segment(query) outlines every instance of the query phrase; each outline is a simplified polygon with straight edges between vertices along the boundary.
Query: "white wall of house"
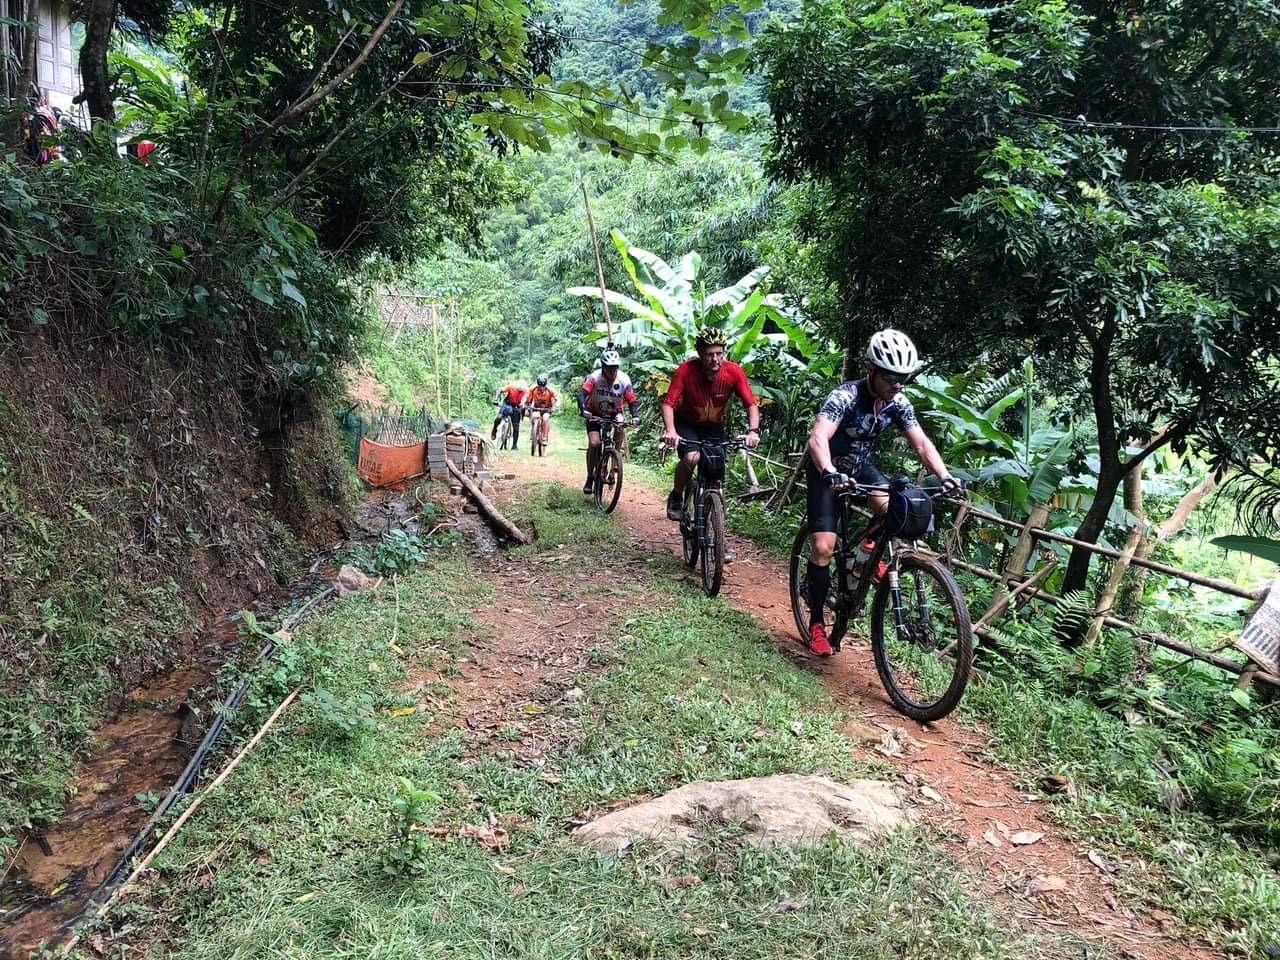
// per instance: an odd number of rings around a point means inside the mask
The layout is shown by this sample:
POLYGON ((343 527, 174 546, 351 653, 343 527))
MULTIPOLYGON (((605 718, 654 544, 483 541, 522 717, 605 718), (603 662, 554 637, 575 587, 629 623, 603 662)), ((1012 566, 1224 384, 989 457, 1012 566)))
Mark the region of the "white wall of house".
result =
MULTIPOLYGON (((61 0, 40 0, 38 8, 39 30, 37 45, 36 85, 49 96, 50 103, 64 110, 71 110, 71 100, 80 90, 77 55, 73 46, 69 6, 61 0)), ((4 66, 0 80, 0 95, 11 98, 19 96, 18 81, 20 75, 21 31, 15 28, 0 30, 0 59, 4 66)), ((24 0, 0 0, 0 12, 14 19, 21 19, 24 11, 24 0)))

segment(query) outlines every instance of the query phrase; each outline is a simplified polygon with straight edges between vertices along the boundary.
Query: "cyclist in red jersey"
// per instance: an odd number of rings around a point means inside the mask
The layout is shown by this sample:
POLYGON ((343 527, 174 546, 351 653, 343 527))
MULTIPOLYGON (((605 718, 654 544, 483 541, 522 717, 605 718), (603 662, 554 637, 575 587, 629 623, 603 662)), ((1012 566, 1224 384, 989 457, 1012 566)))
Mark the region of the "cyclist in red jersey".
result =
POLYGON ((498 411, 491 432, 491 439, 496 439, 497 429, 502 420, 505 416, 511 420, 512 430, 512 450, 518 446, 519 436, 519 429, 523 408, 528 391, 526 381, 521 379, 498 390, 496 400, 498 411))
POLYGON ((700 457, 698 447, 686 442, 725 438, 724 421, 729 398, 735 393, 747 409, 748 429, 745 440, 748 447, 755 447, 759 442, 759 408, 742 367, 725 358, 727 338, 723 331, 714 327, 703 327, 695 340, 697 356, 682 363, 674 374, 663 403, 664 442, 677 448, 680 459, 675 471, 674 488, 667 499, 667 517, 676 521, 681 519, 684 490, 700 457))

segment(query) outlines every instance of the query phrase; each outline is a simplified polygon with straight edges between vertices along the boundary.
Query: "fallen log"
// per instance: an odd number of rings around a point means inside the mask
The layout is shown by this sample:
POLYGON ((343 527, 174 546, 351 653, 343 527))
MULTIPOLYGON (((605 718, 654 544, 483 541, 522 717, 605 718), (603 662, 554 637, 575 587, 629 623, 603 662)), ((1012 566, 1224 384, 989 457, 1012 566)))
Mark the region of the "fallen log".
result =
POLYGON ((449 470, 462 486, 490 525, 499 529, 509 538, 521 544, 530 544, 532 539, 506 518, 496 507, 488 497, 484 495, 472 479, 456 467, 452 461, 445 461, 449 470))

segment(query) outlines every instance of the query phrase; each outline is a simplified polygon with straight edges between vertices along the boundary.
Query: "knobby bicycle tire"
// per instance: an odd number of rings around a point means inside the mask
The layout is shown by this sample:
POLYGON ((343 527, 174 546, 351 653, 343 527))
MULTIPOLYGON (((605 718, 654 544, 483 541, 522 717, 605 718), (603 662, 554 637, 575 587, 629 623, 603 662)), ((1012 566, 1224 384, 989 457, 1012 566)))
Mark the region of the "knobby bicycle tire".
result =
MULTIPOLYGON (((951 573, 936 557, 906 551, 898 557, 899 581, 906 575, 914 584, 919 577, 934 584, 939 598, 944 599, 954 620, 944 636, 931 638, 933 650, 916 640, 905 640, 898 636, 889 605, 890 591, 887 577, 877 585, 871 611, 871 636, 873 656, 880 679, 896 709, 917 721, 931 721, 945 717, 960 703, 968 682, 973 660, 972 630, 968 608, 959 587, 951 573), (927 659, 950 665, 951 676, 940 696, 917 699, 915 693, 905 688, 902 680, 911 678, 906 674, 900 676, 887 645, 886 616, 890 619, 889 627, 894 630, 895 643, 912 646, 927 659)), ((916 595, 906 596, 904 587, 903 605, 915 611, 916 595)))
POLYGON ((708 490, 703 494, 704 533, 701 545, 701 576, 704 593, 710 597, 715 597, 720 591, 723 581, 725 543, 724 542, 724 509, 722 497, 718 490, 708 490))
POLYGON ((597 508, 602 512, 607 514, 613 511, 620 497, 623 480, 622 462, 615 448, 602 453, 598 464, 594 487, 594 498, 597 508), (613 486, 609 487, 604 481, 612 470, 615 480, 613 486))
MULTIPOLYGON (((809 640, 809 605, 807 591, 807 571, 810 536, 808 522, 799 527, 791 549, 789 565, 789 592, 793 618, 799 635, 806 646, 809 640)), ((847 630, 848 612, 842 607, 840 590, 836 578, 840 575, 837 559, 839 555, 838 549, 831 564, 832 578, 825 610, 824 621, 827 627, 828 639, 834 648, 838 648, 847 630)))
POLYGON ((696 483, 692 479, 686 488, 683 500, 680 527, 682 538, 682 552, 684 563, 691 569, 697 566, 700 553, 700 546, 696 523, 696 483))

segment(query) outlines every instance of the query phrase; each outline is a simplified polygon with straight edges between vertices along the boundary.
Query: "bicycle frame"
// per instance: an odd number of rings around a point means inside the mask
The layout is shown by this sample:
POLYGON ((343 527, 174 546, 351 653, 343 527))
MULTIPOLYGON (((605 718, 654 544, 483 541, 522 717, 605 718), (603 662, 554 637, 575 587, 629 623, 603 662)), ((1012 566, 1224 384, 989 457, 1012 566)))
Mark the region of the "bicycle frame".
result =
MULTIPOLYGON (((695 513, 693 529, 696 533, 699 543, 706 546, 706 523, 704 501, 704 495, 709 490, 723 490, 723 479, 709 480, 703 476, 703 461, 701 456, 696 465, 691 482, 695 484, 694 491, 695 513)), ((729 454, 745 447, 745 443, 740 438, 725 438, 705 441, 684 441, 687 445, 700 447, 715 446, 724 448, 726 453, 725 467, 728 468, 729 454)))
MULTIPOLYGON (((883 515, 874 514, 856 538, 850 538, 847 533, 853 528, 853 501, 873 493, 888 493, 892 488, 885 485, 854 484, 838 493, 841 511, 841 525, 844 535, 838 538, 835 556, 840 573, 837 592, 851 616, 861 615, 866 598, 876 579, 867 572, 875 571, 882 560, 886 563, 886 577, 892 603, 895 627, 902 629, 905 621, 899 582, 898 548, 893 538, 886 535, 883 515), (858 545, 867 540, 873 540, 875 545, 860 568, 849 562, 856 557, 858 545), (851 574, 857 576, 857 586, 850 592, 847 581, 851 574)), ((929 614, 929 608, 922 581, 916 580, 918 609, 926 619, 929 614)), ((928 494, 933 501, 948 497, 946 490, 928 494)))

